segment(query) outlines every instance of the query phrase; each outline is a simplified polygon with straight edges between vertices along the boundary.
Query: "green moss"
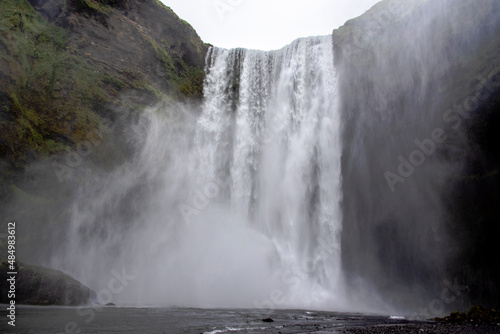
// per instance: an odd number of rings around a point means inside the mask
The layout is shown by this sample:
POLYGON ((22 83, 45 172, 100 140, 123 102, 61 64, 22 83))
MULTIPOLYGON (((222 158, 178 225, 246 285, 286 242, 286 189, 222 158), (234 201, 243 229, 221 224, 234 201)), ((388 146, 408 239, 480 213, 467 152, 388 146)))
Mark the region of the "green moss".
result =
POLYGON ((102 120, 96 113, 95 106, 112 100, 103 88, 107 85, 113 85, 120 89, 125 85, 117 79, 113 79, 96 70, 68 48, 68 36, 65 30, 44 21, 26 0, 12 2, 4 1, 0 3, 1 12, 0 17, 0 41, 8 51, 0 54, 0 68, 9 69, 10 85, 2 88, 7 90, 12 103, 12 111, 14 122, 6 125, 12 129, 7 137, 12 153, 10 160, 18 160, 27 151, 35 151, 39 155, 45 155, 62 150, 65 145, 52 139, 65 137, 74 142, 81 140, 89 133, 99 128, 102 120))
POLYGON ((103 83, 108 84, 114 87, 119 90, 120 90, 126 87, 128 85, 119 79, 111 76, 105 76, 103 80, 103 83))
POLYGON ((109 5, 117 1, 96 0, 76 0, 78 1, 82 9, 84 9, 97 12, 103 14, 107 16, 111 11, 111 9, 109 5))
POLYGON ((26 106, 22 104, 17 96, 13 92, 10 96, 13 103, 13 109, 18 118, 18 126, 16 127, 18 140, 25 141, 30 149, 38 149, 39 145, 43 142, 43 136, 36 130, 36 126, 39 124, 40 120, 37 114, 30 109, 26 106))
POLYGON ((159 101, 164 100, 169 100, 172 98, 155 87, 145 81, 140 80, 142 81, 136 81, 131 83, 131 86, 136 89, 137 89, 153 94, 159 101))
POLYGON ((49 155, 49 154, 67 151, 69 148, 68 146, 50 139, 45 141, 44 141, 43 145, 41 149, 45 156, 49 155))
MULTIPOLYGON (((1 148, 9 167, 5 168, 0 180, 0 197, 6 190, 12 191, 9 187, 14 171, 21 171, 30 160, 50 157, 76 145, 84 139, 100 143, 90 158, 92 163, 107 164, 112 151, 117 157, 122 155, 121 146, 110 143, 117 138, 102 139, 103 118, 114 119, 110 114, 114 108, 139 113, 154 102, 180 100, 190 97, 201 98, 204 75, 204 71, 184 63, 172 50, 166 40, 157 41, 147 33, 147 29, 139 29, 143 39, 149 42, 164 70, 161 79, 150 80, 133 66, 121 71, 116 71, 116 64, 84 56, 75 44, 71 44, 69 36, 76 30, 66 30, 70 17, 86 16, 103 23, 116 6, 127 6, 127 0, 66 0, 63 13, 51 23, 46 20, 33 8, 28 0, 0 1, 0 92, 4 92, 1 112, 8 116, 0 120, 2 131, 0 138, 5 145, 1 148), (66 9, 76 7, 76 13, 68 13, 66 9)), ((158 1, 151 1, 148 5, 153 4, 166 15, 166 23, 182 31, 188 23, 170 15, 171 10, 158 1)), ((188 48, 203 52, 201 43, 187 32, 185 42, 190 44, 188 48)), ((83 20, 75 19, 75 24, 68 24, 76 29, 83 20)), ((153 51, 147 50, 148 55, 153 51)))
POLYGON ((204 70, 186 65, 182 60, 178 60, 175 65, 168 51, 170 48, 166 41, 162 41, 163 45, 160 45, 153 40, 149 38, 148 39, 155 51, 157 57, 162 63, 167 74, 168 81, 167 81, 171 94, 175 96, 192 98, 202 96, 204 75, 204 70))
POLYGON ((181 94, 185 96, 190 97, 202 96, 203 88, 203 83, 205 76, 204 70, 193 68, 188 68, 187 75, 182 78, 179 84, 179 90, 181 94))
POLYGON ((156 42, 152 39, 148 37, 147 39, 148 39, 155 51, 157 57, 163 64, 167 73, 171 73, 175 72, 175 67, 172 59, 168 51, 167 51, 169 47, 168 43, 165 41, 161 41, 164 43, 164 47, 161 46, 156 42))

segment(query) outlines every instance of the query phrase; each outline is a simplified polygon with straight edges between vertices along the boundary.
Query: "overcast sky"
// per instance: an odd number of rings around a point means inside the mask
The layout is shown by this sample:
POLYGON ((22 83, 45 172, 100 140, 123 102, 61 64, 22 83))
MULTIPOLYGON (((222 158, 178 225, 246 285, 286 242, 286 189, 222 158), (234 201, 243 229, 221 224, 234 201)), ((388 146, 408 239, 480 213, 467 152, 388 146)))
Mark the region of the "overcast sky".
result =
POLYGON ((193 26, 204 41, 220 47, 230 48, 239 47, 268 50, 281 48, 297 38, 301 37, 330 34, 332 30, 344 24, 346 20, 359 16, 381 0, 257 0, 160 0, 170 7, 183 19, 187 21, 193 26))

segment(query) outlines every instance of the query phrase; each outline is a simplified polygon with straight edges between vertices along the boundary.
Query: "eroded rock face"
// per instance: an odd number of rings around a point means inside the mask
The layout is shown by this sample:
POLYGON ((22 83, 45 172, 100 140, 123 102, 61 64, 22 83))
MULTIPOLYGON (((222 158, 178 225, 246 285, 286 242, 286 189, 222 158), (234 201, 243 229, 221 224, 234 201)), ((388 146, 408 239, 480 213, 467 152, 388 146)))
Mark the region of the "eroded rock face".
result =
MULTIPOLYGON (((71 277, 57 270, 36 266, 16 263, 17 268, 15 278, 15 300, 16 304, 38 305, 54 305, 75 306, 88 304, 94 294, 92 290, 71 277)), ((0 286, 0 303, 9 303, 8 292, 11 284, 4 284, 10 276, 6 273, 10 272, 7 261, 0 263, 0 280, 2 283, 0 286)))
POLYGON ((95 143, 90 160, 98 166, 120 165, 130 153, 126 135, 120 137, 122 120, 129 121, 148 108, 164 102, 177 102, 198 105, 202 100, 205 57, 208 47, 189 24, 181 19, 168 7, 156 0, 23 0, 0 3, 0 106, 0 196, 4 203, 14 196, 11 185, 19 183, 15 180, 29 164, 51 159, 63 160, 69 149, 75 149, 83 140, 95 143), (105 128, 117 129, 112 136, 106 136, 105 128))
MULTIPOLYGON (((458 280, 469 289, 456 298, 449 309, 465 309, 471 303, 494 307, 500 299, 498 254, 500 254, 499 239, 500 149, 498 137, 500 126, 500 90, 497 84, 500 80, 499 54, 500 50, 500 2, 487 0, 480 3, 467 0, 409 1, 385 0, 360 17, 352 20, 333 32, 334 45, 342 110, 343 136, 342 173, 343 195, 342 263, 346 272, 376 282, 378 288, 396 299, 406 294, 394 292, 398 285, 405 291, 414 284, 426 286, 419 302, 424 309, 444 288, 444 276, 450 281, 458 280), (431 137, 432 130, 443 129, 447 139, 426 152, 425 162, 404 176, 404 182, 393 187, 386 177, 389 173, 401 171, 405 161, 412 153, 421 154, 417 144, 431 137), (456 117, 450 121, 451 109, 456 117), (396 286, 389 281, 400 281, 396 286)), ((415 298, 400 301, 406 305, 415 303, 415 298)))

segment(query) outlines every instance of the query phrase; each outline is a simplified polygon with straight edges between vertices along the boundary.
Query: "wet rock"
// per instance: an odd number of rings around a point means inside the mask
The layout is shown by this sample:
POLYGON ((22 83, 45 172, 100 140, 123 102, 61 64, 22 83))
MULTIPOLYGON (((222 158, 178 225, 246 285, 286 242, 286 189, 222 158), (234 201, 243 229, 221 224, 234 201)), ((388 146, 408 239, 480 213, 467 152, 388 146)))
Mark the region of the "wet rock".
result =
POLYGON ((479 306, 472 306, 467 313, 460 312, 454 311, 448 316, 441 318, 435 318, 434 320, 442 322, 451 323, 462 323, 485 324, 497 324, 500 320, 500 312, 495 309, 489 309, 479 306))
MULTIPOLYGON (((91 299, 95 294, 93 291, 73 278, 60 271, 43 267, 23 264, 18 262, 16 264, 16 275, 8 275, 7 272, 13 272, 9 268, 9 262, 5 261, 0 264, 0 281, 4 282, 12 276, 15 277, 15 300, 16 304, 38 305, 54 305, 75 306, 88 304, 91 299)), ((11 285, 4 284, 0 284, 0 303, 9 303, 8 294, 11 285)))

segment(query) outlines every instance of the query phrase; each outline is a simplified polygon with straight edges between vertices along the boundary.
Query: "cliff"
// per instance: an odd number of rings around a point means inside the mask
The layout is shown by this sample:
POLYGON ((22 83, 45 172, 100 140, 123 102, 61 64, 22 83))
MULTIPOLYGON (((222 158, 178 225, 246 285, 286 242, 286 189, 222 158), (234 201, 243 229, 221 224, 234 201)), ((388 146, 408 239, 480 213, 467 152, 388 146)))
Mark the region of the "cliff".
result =
POLYGON ((500 290, 495 282, 500 281, 498 256, 500 249, 496 237, 500 234, 498 200, 500 192, 500 148, 498 144, 500 97, 500 3, 490 0, 479 3, 470 0, 410 1, 385 0, 379 3, 360 17, 349 21, 333 33, 343 113, 343 130, 344 150, 342 162, 344 192, 343 207, 343 264, 352 281, 359 276, 369 278, 383 294, 394 297, 394 303, 411 304, 418 295, 423 309, 428 308, 430 302, 435 299, 447 308, 467 308, 469 302, 494 306, 500 299, 500 290), (445 280, 458 282, 467 288, 448 303, 441 302, 440 295, 446 287, 445 280))
POLYGON ((102 166, 109 166, 126 156, 126 148, 116 144, 126 139, 109 136, 107 129, 117 126, 120 120, 129 120, 140 111, 159 102, 180 101, 193 104, 201 99, 204 74, 204 58, 208 48, 189 24, 179 18, 172 10, 156 0, 17 0, 0 2, 0 197, 10 199, 17 178, 29 163, 50 159, 59 159, 70 150, 76 150, 77 143, 92 142, 94 147, 93 161, 102 166))

